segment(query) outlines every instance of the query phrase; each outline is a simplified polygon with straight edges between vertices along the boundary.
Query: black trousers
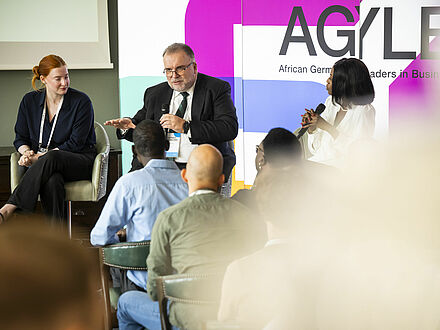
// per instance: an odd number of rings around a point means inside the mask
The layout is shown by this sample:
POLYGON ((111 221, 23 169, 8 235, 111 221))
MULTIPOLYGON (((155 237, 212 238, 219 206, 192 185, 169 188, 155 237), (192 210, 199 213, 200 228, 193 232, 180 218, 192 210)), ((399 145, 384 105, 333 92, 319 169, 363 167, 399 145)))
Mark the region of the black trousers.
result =
POLYGON ((51 150, 37 160, 32 166, 28 168, 17 187, 9 198, 8 203, 16 205, 18 209, 28 212, 34 212, 39 194, 41 199, 44 212, 50 217, 57 219, 63 219, 65 214, 65 206, 64 202, 65 196, 64 183, 70 181, 87 180, 91 180, 92 170, 96 152, 76 153, 60 150, 51 150))
POLYGON ((113 285, 113 287, 118 288, 120 288, 121 292, 121 294, 126 292, 129 291, 140 291, 147 292, 142 288, 138 286, 128 278, 127 274, 127 270, 121 269, 114 267, 110 267, 110 274, 112 279, 113 285))

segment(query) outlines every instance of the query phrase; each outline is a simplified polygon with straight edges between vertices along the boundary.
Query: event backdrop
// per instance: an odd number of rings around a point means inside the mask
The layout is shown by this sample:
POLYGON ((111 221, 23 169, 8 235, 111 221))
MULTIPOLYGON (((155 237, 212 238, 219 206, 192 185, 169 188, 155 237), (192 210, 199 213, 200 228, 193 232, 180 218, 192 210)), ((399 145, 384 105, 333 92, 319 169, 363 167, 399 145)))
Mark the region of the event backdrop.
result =
MULTIPOLYGON (((158 2, 143 0, 119 1, 119 61, 121 116, 133 116, 142 106, 143 94, 146 88, 164 81, 162 51, 172 42, 186 42, 195 52, 199 71, 230 82, 239 121, 239 134, 234 143, 238 161, 234 171, 234 190, 252 184, 256 173, 254 163, 255 147, 272 127, 282 127, 295 131, 298 127, 305 108, 314 108, 328 97, 324 84, 335 61, 343 57, 354 57, 362 59, 370 70, 376 92, 374 104, 376 111, 376 139, 384 138, 395 123, 416 111, 428 116, 432 113, 434 86, 439 84, 438 62, 440 51, 440 8, 438 0, 341 0, 337 2, 326 0, 222 0, 165 0, 158 2)), ((124 172, 128 171, 132 152, 127 143, 123 142, 124 172)))

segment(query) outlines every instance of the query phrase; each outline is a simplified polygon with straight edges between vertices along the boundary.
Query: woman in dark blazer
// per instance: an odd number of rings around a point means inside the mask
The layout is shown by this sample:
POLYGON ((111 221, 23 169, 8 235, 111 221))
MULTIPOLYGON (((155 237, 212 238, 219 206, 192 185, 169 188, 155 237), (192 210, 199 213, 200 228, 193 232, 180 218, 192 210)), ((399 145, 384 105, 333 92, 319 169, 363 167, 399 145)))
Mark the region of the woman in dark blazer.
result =
POLYGON ((21 101, 15 127, 16 137, 13 145, 21 155, 18 164, 23 167, 26 171, 20 183, 14 191, 7 202, 0 210, 0 223, 4 221, 17 209, 27 212, 33 212, 39 195, 45 212, 48 216, 58 219, 64 218, 64 182, 90 179, 94 160, 96 153, 95 147, 94 118, 93 108, 90 100, 87 95, 79 91, 69 88, 70 81, 67 67, 63 59, 56 55, 48 55, 41 60, 38 66, 33 67, 33 75, 32 84, 34 91, 26 94, 21 101), (40 80, 43 85, 39 90, 36 86, 36 80, 40 80))

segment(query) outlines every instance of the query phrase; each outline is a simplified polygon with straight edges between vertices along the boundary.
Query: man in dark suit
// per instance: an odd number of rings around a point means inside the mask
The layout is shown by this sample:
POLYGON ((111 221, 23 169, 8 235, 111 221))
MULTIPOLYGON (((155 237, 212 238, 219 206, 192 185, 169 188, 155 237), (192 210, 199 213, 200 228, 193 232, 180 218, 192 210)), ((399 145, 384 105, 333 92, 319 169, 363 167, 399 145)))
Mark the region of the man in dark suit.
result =
MULTIPOLYGON (((222 153, 224 160, 223 170, 227 180, 235 164, 235 154, 227 142, 236 138, 238 131, 238 123, 235 108, 231 98, 231 89, 228 83, 219 79, 198 73, 193 50, 185 44, 175 43, 165 49, 163 54, 164 72, 168 81, 146 89, 144 96, 144 105, 133 118, 123 118, 106 121, 105 125, 111 125, 117 128, 117 137, 132 141, 132 131, 141 120, 150 119, 160 122, 163 128, 167 130, 169 139, 174 141, 175 160, 180 169, 185 168, 190 152, 200 144, 212 144, 222 153), (180 132, 180 136, 175 135, 180 132)), ((132 164, 132 170, 142 167, 134 157, 132 164)))

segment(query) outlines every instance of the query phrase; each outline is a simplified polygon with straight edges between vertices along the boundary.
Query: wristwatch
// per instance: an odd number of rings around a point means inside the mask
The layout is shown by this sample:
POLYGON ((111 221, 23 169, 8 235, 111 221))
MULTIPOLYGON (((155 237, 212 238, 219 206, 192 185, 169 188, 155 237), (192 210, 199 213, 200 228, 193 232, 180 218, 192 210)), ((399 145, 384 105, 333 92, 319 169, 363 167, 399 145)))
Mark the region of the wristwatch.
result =
POLYGON ((184 125, 183 123, 183 128, 184 134, 187 134, 190 128, 190 123, 189 121, 185 121, 184 125))

